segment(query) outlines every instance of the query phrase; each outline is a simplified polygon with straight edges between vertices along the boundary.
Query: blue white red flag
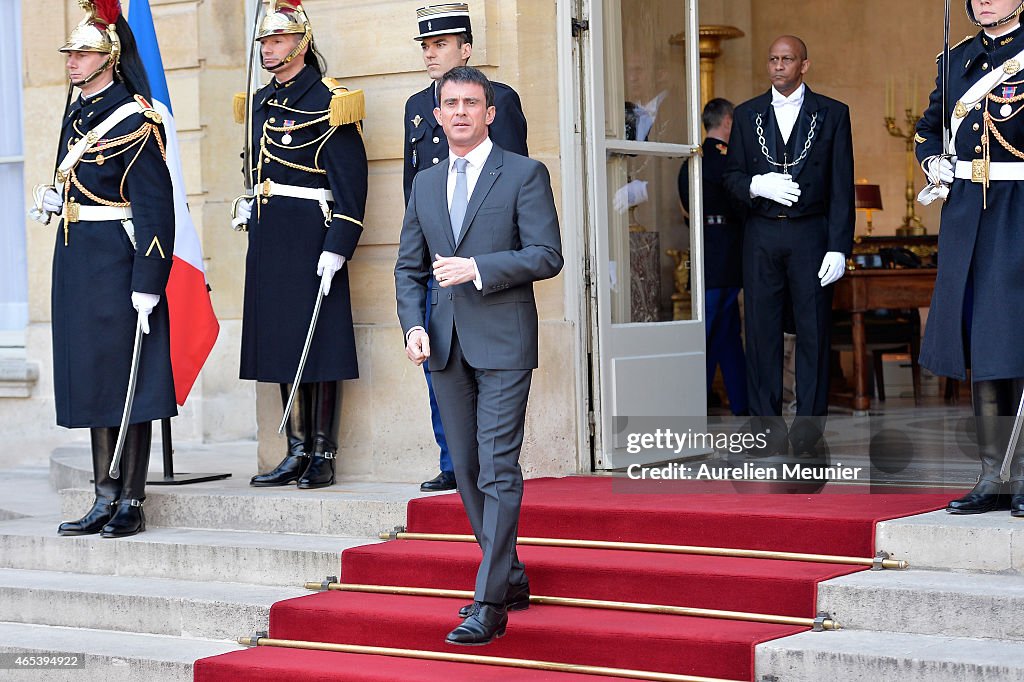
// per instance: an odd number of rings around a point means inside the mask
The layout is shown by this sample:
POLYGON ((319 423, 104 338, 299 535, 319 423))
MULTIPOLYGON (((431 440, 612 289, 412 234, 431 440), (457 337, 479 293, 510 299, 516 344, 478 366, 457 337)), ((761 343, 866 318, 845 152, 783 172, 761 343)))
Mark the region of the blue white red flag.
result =
POLYGON ((137 42, 139 53, 151 87, 152 106, 162 115, 166 136, 166 160, 173 186, 175 219, 175 237, 172 268, 166 290, 170 322, 170 351, 177 404, 183 405, 219 334, 219 324, 214 313, 206 280, 200 240, 188 208, 176 130, 166 78, 152 16, 149 0, 131 0, 127 20, 137 42))

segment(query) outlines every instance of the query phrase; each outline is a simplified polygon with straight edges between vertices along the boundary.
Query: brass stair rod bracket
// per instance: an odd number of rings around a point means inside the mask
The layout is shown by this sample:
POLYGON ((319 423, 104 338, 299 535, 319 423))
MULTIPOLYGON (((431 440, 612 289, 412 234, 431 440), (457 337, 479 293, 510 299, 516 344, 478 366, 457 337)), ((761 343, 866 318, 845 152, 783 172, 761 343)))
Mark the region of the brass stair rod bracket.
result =
POLYGON ((814 620, 812 631, 816 632, 840 630, 842 627, 840 623, 832 618, 831 614, 824 612, 819 612, 814 620))
POLYGON ((871 571, 886 570, 904 570, 909 568, 909 562, 902 560, 897 560, 891 559, 891 556, 888 552, 880 551, 874 556, 871 571))

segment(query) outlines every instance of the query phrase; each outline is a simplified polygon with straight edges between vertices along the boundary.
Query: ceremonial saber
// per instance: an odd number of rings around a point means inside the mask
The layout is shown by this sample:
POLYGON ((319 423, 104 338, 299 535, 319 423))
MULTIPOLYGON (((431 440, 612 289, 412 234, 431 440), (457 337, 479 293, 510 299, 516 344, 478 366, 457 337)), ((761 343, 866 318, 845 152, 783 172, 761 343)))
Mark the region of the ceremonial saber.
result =
POLYGON ((134 343, 133 356, 128 383, 126 400, 112 462, 109 471, 110 478, 116 479, 120 477, 119 467, 123 452, 131 411, 133 405, 141 356, 141 350, 143 335, 141 318, 137 320, 134 343))
POLYGON ((1024 394, 1022 394, 1021 400, 1016 415, 1013 428, 1002 464, 999 473, 999 477, 1002 482, 1007 482, 1010 477, 1010 471, 1011 465, 1020 437, 1022 429, 1024 425, 1024 394))
POLYGON ((950 21, 950 0, 945 0, 944 7, 944 32, 943 55, 942 80, 941 87, 942 107, 941 111, 943 131, 943 154, 950 154, 950 127, 947 121, 947 96, 949 76, 949 66, 950 48, 949 43, 950 21))
POLYGON ((293 382, 289 396, 278 431, 279 434, 283 433, 293 405, 296 394, 298 390, 315 330, 324 295, 321 282, 318 286, 318 292, 311 320, 298 366, 295 378, 293 382))

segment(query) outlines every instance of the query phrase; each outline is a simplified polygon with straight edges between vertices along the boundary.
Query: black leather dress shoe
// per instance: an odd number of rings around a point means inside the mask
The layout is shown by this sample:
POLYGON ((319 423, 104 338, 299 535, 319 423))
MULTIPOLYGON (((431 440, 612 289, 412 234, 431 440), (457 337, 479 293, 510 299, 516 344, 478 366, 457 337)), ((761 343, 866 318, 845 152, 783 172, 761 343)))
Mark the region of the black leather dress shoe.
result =
MULTIPOLYGON (((520 584, 510 585, 507 590, 505 600, 505 606, 507 611, 519 611, 528 609, 530 604, 530 586, 528 581, 520 584)), ((474 602, 461 607, 458 613, 460 617, 465 618, 469 617, 481 602, 474 602)))
POLYGON ((93 534, 99 533, 110 520, 114 513, 115 503, 108 500, 96 499, 92 508, 81 518, 75 521, 61 523, 57 533, 62 536, 73 536, 93 534))
POLYGON ((421 484, 420 489, 423 492, 434 492, 456 490, 457 486, 456 479, 454 473, 442 471, 434 478, 421 484))
POLYGON ((106 538, 114 538, 131 536, 141 532, 145 531, 145 517, 142 506, 142 501, 135 499, 122 499, 117 502, 117 508, 113 516, 107 524, 102 528, 101 537, 106 538))
POLYGON ((446 638, 446 643, 463 646, 475 646, 486 645, 495 639, 504 636, 507 624, 507 612, 504 607, 483 603, 477 603, 474 608, 474 613, 465 619, 462 624, 449 633, 446 638))
POLYGON ((973 490, 963 497, 949 502, 946 511, 952 514, 964 515, 985 513, 996 510, 1009 509, 1011 500, 1009 495, 1003 493, 1002 484, 996 481, 981 480, 973 490))
POLYGON ((284 486, 296 483, 308 467, 310 462, 309 456, 302 454, 295 454, 289 453, 273 470, 267 473, 253 476, 250 481, 250 485, 254 487, 273 487, 284 486))

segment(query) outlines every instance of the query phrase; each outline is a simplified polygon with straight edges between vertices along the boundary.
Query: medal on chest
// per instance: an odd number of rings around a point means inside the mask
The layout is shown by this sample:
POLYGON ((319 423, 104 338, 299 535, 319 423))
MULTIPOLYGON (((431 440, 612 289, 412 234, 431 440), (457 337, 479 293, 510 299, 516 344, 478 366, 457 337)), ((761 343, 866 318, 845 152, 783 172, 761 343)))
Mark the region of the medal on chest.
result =
POLYGON ((290 130, 295 124, 295 120, 284 120, 284 127, 287 129, 281 139, 282 144, 286 145, 290 145, 293 139, 290 130))

